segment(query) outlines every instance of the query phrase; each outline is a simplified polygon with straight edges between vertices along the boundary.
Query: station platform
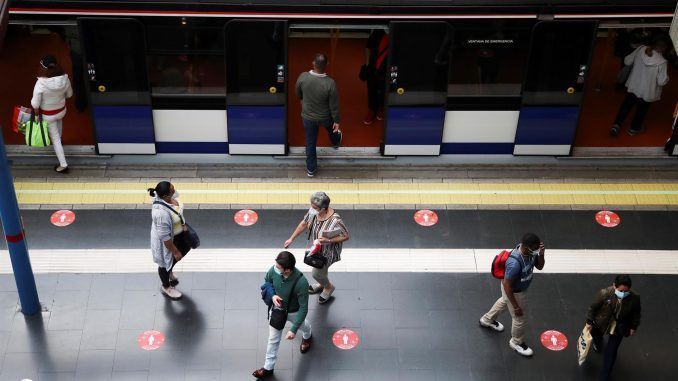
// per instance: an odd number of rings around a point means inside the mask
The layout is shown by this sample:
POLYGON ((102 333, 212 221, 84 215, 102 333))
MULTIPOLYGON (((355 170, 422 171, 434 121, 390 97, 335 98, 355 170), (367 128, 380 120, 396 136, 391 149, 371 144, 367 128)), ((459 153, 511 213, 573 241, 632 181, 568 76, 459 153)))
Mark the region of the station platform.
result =
MULTIPOLYGON (((672 290, 678 287, 678 213, 671 211, 620 211, 621 224, 611 229, 596 224, 593 210, 438 210, 438 224, 426 228, 415 224, 410 210, 352 210, 339 210, 351 234, 340 260, 329 272, 337 289, 330 303, 321 306, 311 297, 309 318, 314 328, 314 348, 303 356, 298 352, 299 340, 282 343, 274 380, 595 380, 603 358, 594 352, 581 368, 576 363, 575 345, 588 304, 595 291, 610 284, 617 273, 630 273, 643 302, 643 320, 636 336, 624 340, 615 371, 616 380, 670 380, 676 372, 678 325, 673 317, 678 310, 672 290), (547 247, 545 272, 538 272, 531 287, 527 343, 536 351, 532 359, 523 358, 508 348, 509 333, 494 333, 478 327, 478 319, 499 296, 499 283, 488 274, 492 257, 501 249, 514 245, 525 231, 538 233, 547 247), (332 344, 331 334, 344 327, 358 333, 361 342, 352 350, 340 350, 332 344), (540 345, 539 335, 548 329, 565 333, 569 346, 555 353, 540 345)), ((17 295, 5 248, 1 246, 0 274, 0 355, 3 359, 0 380, 251 380, 250 373, 262 365, 268 331, 258 285, 304 210, 259 210, 259 221, 251 227, 239 227, 232 218, 236 210, 188 210, 185 217, 201 235, 202 245, 176 267, 184 299, 170 302, 160 294, 156 271, 148 248, 149 210, 75 210, 76 220, 64 228, 50 224, 51 210, 22 210, 22 214, 44 313, 27 319, 17 309, 17 295), (138 347, 138 335, 153 329, 165 335, 164 346, 149 352, 138 347)), ((300 263, 305 243, 300 237, 291 248, 300 263)), ((299 265, 309 278, 309 266, 299 265)), ((510 325, 507 313, 499 319, 510 325)))
MULTIPOLYGON (((651 168, 639 161, 624 167, 603 162, 496 164, 478 162, 437 165, 413 162, 403 166, 328 161, 317 178, 308 179, 299 163, 273 165, 268 162, 239 164, 136 162, 79 163, 67 176, 58 175, 42 162, 14 162, 14 182, 44 312, 28 319, 21 314, 5 241, 0 242, 0 380, 253 380, 250 373, 263 365, 268 329, 258 287, 284 242, 309 207, 307 198, 316 190, 326 191, 351 232, 340 261, 331 267, 330 276, 337 289, 329 304, 321 305, 311 296, 309 318, 314 330, 314 346, 308 354, 299 354, 299 340, 282 342, 274 380, 314 381, 335 380, 597 380, 603 357, 593 352, 583 366, 577 366, 575 346, 589 302, 597 290, 610 285, 617 273, 632 274, 634 290, 642 295, 643 317, 637 335, 623 340, 613 380, 670 380, 677 371, 678 323, 672 318, 678 311, 672 292, 678 282, 678 167, 654 163, 651 168), (545 269, 537 273, 531 288, 527 342, 536 352, 532 359, 523 358, 508 347, 509 332, 495 333, 479 327, 478 319, 499 296, 499 282, 489 274, 491 260, 501 250, 515 246, 526 231, 538 234, 547 246, 545 269), (157 272, 149 250, 150 198, 145 190, 161 180, 173 181, 185 205, 187 221, 199 232, 202 244, 176 266, 182 300, 172 302, 160 294, 157 272), (547 330, 561 331, 569 341, 564 351, 550 351, 540 343, 540 335, 547 330), (355 348, 343 351, 332 343, 332 334, 341 329, 354 330, 361 340, 355 348), (147 351, 139 347, 138 337, 151 329, 163 333, 165 341, 159 349, 147 351), (50 223, 53 212, 63 209, 74 211, 74 223, 60 228, 50 223), (233 217, 241 208, 256 211, 258 220, 253 226, 238 226, 233 217), (596 222, 597 211, 616 211, 621 221, 617 227, 605 227, 596 222), (420 227, 412 217, 420 208, 436 212, 437 224, 420 227)), ((309 280, 311 268, 301 263, 306 242, 300 236, 290 249, 309 280)), ((499 320, 510 326, 507 312, 499 320)))

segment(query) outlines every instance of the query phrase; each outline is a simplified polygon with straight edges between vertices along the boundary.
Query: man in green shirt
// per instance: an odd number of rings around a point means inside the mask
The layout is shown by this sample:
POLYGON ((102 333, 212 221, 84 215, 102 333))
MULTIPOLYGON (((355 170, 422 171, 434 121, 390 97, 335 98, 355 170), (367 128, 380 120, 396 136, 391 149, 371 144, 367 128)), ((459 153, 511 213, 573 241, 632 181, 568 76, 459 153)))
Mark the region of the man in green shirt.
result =
POLYGON ((314 177, 317 167, 317 160, 316 147, 319 127, 322 125, 327 131, 334 148, 338 149, 342 140, 342 132, 340 131, 339 98, 335 81, 326 74, 327 58, 323 53, 317 53, 312 63, 313 69, 308 72, 301 73, 295 85, 296 94, 301 100, 302 108, 301 115, 306 135, 307 177, 314 177))
MULTIPOLYGON (((277 307, 285 308, 288 313, 287 320, 293 323, 286 336, 286 340, 293 340, 298 330, 302 330, 302 339, 299 351, 303 354, 310 350, 312 339, 312 332, 310 323, 306 319, 308 308, 308 291, 309 285, 303 274, 295 267, 296 263, 294 255, 287 251, 282 251, 278 255, 273 266, 268 271, 265 276, 265 282, 274 284, 275 294, 272 298, 273 304, 277 307)), ((264 367, 254 371, 252 375, 258 379, 263 379, 272 376, 283 331, 269 325, 269 336, 264 367)))

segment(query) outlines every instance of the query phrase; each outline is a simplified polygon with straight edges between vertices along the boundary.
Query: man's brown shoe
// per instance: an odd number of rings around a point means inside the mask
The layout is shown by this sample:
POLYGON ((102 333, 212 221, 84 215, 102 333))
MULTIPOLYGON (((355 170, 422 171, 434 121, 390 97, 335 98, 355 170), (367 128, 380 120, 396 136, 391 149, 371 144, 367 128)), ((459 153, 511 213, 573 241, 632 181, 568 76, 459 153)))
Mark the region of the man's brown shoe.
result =
POLYGON ((312 338, 313 340, 312 336, 308 338, 310 339, 302 339, 300 347, 300 352, 303 354, 307 352, 311 348, 312 338))
POLYGON ((274 371, 272 369, 268 370, 264 368, 262 368, 255 370, 252 374, 252 376, 258 379, 264 379, 269 377, 273 375, 274 371))

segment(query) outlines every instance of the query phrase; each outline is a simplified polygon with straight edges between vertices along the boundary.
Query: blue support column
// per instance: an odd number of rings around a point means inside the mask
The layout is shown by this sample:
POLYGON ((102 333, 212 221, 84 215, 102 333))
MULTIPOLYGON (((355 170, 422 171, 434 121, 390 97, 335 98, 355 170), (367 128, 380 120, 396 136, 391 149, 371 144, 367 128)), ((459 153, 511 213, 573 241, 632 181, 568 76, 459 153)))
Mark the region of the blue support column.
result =
POLYGON ((33 315, 41 311, 34 275, 32 269, 24 236, 18 204, 4 144, 4 140, 0 131, 0 216, 11 260, 22 311, 26 315, 33 315))

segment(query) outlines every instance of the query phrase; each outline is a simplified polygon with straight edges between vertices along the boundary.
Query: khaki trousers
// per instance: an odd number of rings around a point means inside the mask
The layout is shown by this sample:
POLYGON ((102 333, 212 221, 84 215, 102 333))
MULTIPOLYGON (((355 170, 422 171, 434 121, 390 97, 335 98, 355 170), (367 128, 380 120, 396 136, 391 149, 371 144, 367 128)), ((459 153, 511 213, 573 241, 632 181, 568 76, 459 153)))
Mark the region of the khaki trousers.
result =
POLYGON ((515 312, 513 307, 507 297, 502 284, 500 283, 501 295, 487 313, 481 318, 483 322, 489 324, 496 319, 496 317, 508 307, 512 320, 511 333, 512 337, 511 341, 517 345, 524 343, 524 333, 527 322, 527 291, 523 291, 519 293, 513 293, 518 304, 521 308, 523 312, 523 316, 515 316, 515 312))

